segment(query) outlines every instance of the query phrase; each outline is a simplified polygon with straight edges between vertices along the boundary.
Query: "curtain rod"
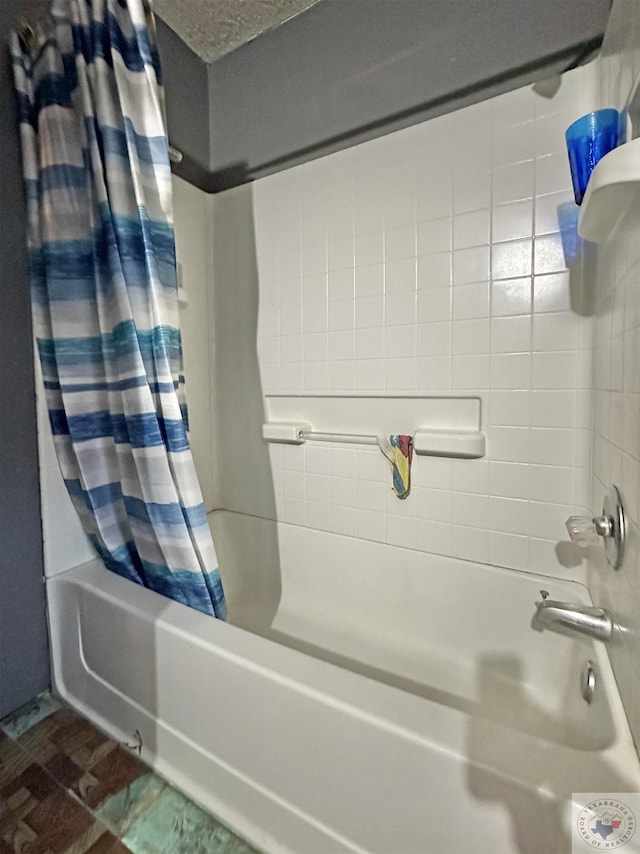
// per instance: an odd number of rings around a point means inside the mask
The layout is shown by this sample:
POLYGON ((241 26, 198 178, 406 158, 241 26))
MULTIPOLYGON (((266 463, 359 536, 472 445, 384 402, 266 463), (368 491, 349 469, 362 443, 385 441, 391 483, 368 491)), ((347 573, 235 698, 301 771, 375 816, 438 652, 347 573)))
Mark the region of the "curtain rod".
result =
MULTIPOLYGON (((18 24, 17 30, 18 36, 21 46, 24 51, 28 51, 32 49, 35 44, 36 38, 36 34, 34 29, 25 19, 21 19, 18 24)), ((183 153, 178 149, 169 143, 168 148, 169 160, 174 163, 180 163, 183 159, 183 153)))

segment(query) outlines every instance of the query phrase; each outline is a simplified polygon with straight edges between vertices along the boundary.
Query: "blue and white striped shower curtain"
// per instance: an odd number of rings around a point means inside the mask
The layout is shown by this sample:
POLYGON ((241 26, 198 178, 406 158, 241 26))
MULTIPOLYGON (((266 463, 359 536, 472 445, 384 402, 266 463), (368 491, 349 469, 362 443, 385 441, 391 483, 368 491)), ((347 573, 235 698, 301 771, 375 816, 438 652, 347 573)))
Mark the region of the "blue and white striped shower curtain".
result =
POLYGON ((19 112, 29 219, 28 229, 34 325, 55 446, 66 485, 87 533, 109 569, 200 611, 224 618, 227 611, 216 556, 188 440, 178 309, 170 168, 159 65, 151 16, 145 0, 57 0, 29 46, 12 33, 12 51, 19 112))

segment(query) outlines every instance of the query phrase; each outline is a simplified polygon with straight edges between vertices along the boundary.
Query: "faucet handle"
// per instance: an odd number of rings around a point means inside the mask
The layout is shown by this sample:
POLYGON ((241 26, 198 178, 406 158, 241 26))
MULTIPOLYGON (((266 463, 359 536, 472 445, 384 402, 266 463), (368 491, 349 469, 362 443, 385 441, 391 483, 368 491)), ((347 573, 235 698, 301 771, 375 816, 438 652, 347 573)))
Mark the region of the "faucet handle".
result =
POLYGON ((586 516, 571 516, 566 521, 566 527, 570 538, 573 543, 579 547, 586 548, 599 542, 599 536, 606 536, 605 527, 605 517, 596 520, 586 516))
POLYGON ((622 496, 618 488, 614 485, 604 497, 602 515, 591 518, 584 516, 572 516, 565 522, 571 541, 584 549, 601 541, 603 545, 607 562, 612 568, 617 570, 622 566, 625 550, 625 542, 627 534, 627 526, 622 496))

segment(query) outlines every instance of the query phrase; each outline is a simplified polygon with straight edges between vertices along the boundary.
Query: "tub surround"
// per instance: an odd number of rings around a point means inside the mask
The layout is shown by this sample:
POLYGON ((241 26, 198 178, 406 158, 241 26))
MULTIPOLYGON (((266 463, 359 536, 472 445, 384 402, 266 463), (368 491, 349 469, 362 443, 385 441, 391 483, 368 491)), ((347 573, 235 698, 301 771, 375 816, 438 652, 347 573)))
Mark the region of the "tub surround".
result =
MULTIPOLYGON (((257 369, 266 407, 273 396, 478 396, 481 400, 481 430, 487 437, 486 456, 480 460, 417 459, 411 495, 401 503, 390 496, 375 448, 313 444, 269 448, 273 496, 256 499, 250 467, 240 460, 244 474, 219 467, 213 479, 216 507, 272 518, 282 521, 313 529, 577 580, 586 579, 586 556, 570 545, 563 523, 569 515, 588 512, 591 451, 591 286, 594 261, 588 252, 580 261, 565 258, 558 212, 573 202, 563 134, 569 121, 596 106, 598 67, 593 64, 566 74, 554 98, 545 98, 528 87, 278 174, 214 197, 212 335, 234 351, 234 340, 253 341, 252 321, 229 307, 225 281, 257 301, 257 360, 247 357, 242 374, 231 358, 216 363, 218 389, 213 407, 229 425, 244 420, 234 390, 257 369), (244 260, 255 252, 255 267, 244 260), (244 220, 253 220, 248 237, 244 220)), ((262 418, 244 432, 245 444, 260 458, 262 418)))
MULTIPOLYGON (((176 238, 187 300, 182 312, 192 443, 206 505, 366 539, 585 581, 586 555, 571 547, 563 523, 569 515, 587 513, 590 502, 592 320, 588 303, 594 263, 590 254, 567 268, 557 211, 572 198, 562 132, 571 119, 591 108, 597 95, 597 64, 566 73, 559 91, 549 100, 526 88, 216 196, 208 196, 175 178, 176 238), (421 458, 415 466, 412 493, 403 503, 390 498, 375 448, 308 444, 298 448, 266 447, 261 435, 268 395, 404 395, 475 396, 481 399, 481 431, 487 436, 487 456, 478 460, 421 458), (226 441, 232 434, 244 452, 229 456, 226 441), (464 127, 475 127, 473 152, 468 152, 464 127)), ((92 556, 60 481, 45 415, 41 408, 40 450, 47 575, 79 564, 92 556)))

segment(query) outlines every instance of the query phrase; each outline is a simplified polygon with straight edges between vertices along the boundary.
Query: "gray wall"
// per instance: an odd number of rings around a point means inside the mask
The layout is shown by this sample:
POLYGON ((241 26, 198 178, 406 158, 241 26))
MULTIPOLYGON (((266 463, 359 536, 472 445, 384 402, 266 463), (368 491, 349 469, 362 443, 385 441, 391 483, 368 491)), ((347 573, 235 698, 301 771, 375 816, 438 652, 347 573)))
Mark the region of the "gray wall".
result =
POLYGON ((27 261, 25 246, 25 215, 19 145, 10 62, 4 39, 19 14, 33 16, 37 4, 18 0, 0 0, 0 30, 3 40, 0 50, 0 425, 0 718, 50 686, 50 680, 44 594, 33 358, 27 261))
POLYGON ((161 56, 162 69, 166 93, 167 124, 171 143, 183 153, 183 161, 175 168, 176 174, 200 188, 208 183, 210 170, 210 151, 208 110, 208 66, 156 15, 157 40, 161 56))
POLYGON ((223 190, 560 73, 590 55, 601 43, 610 5, 609 0, 461 0, 323 0, 306 11, 206 66, 168 27, 159 27, 159 42, 167 93, 169 134, 174 145, 183 151, 186 160, 174 171, 209 192, 223 190), (203 130, 208 122, 209 165, 203 172, 203 130), (200 172, 188 171, 193 160, 199 164, 200 172), (209 78, 203 91, 203 66, 209 78))

